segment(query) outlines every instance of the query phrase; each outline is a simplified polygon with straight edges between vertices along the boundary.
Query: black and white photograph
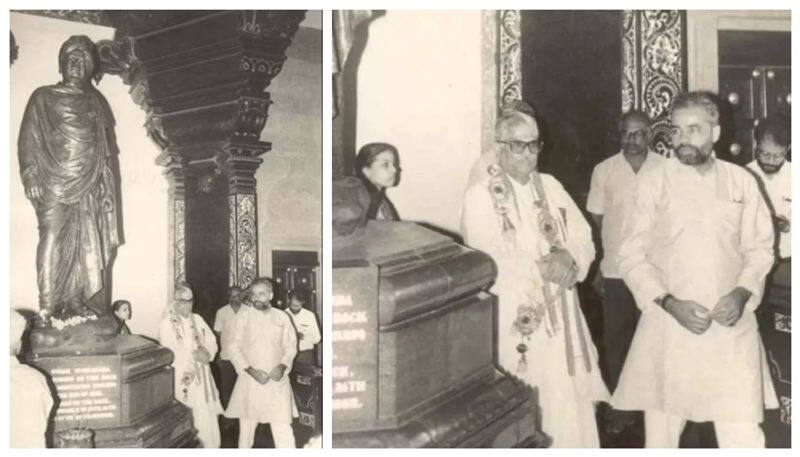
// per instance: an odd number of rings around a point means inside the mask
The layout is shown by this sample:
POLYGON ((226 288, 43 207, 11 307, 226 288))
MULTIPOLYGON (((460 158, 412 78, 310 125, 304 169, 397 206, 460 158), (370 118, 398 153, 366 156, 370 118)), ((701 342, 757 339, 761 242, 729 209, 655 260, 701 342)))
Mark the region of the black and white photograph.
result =
POLYGON ((8 420, 10 448, 320 448, 327 423, 323 424, 322 259, 322 76, 322 10, 175 10, 11 10, 10 15, 10 85, 8 142, 10 355, 8 420))
POLYGON ((546 10, 389 10, 333 10, 331 32, 332 50, 331 369, 332 444, 334 448, 679 448, 791 448, 791 10, 546 10))

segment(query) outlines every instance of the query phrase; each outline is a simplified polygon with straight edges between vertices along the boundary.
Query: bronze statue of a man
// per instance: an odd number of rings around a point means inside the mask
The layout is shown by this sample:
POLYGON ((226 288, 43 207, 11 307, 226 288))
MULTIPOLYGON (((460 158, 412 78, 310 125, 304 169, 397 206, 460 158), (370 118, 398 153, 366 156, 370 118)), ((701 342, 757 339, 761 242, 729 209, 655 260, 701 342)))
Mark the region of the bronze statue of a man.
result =
POLYGON ((111 261, 119 244, 117 192, 114 172, 117 149, 114 131, 114 119, 107 101, 91 82, 100 69, 95 44, 87 36, 72 36, 62 45, 59 55, 59 70, 62 75, 62 82, 37 88, 30 98, 22 122, 18 143, 21 176, 26 196, 33 204, 38 221, 39 239, 36 260, 37 264, 40 314, 47 321, 51 315, 62 319, 108 313, 107 299, 97 299, 104 287, 111 261))

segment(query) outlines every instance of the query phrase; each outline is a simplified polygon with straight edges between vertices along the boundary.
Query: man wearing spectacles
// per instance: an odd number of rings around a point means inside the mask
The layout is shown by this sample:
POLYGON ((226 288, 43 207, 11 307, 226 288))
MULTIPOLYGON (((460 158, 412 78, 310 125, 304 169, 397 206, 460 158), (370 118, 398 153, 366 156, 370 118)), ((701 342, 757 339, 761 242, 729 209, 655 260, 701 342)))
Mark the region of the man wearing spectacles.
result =
MULTIPOLYGON (((619 124, 621 150, 598 164, 593 171, 587 203, 587 209, 601 234, 603 253, 596 283, 602 297, 603 327, 603 374, 609 390, 613 392, 617 385, 640 314, 634 298, 622 279, 617 262, 618 251, 621 243, 623 220, 632 210, 636 195, 637 178, 641 172, 661 166, 666 159, 648 148, 650 120, 646 113, 632 109, 623 115, 619 124)), ((633 422, 633 415, 619 411, 608 411, 606 427, 608 432, 620 433, 633 422)))
POLYGON ((575 203, 555 177, 537 171, 537 164, 542 145, 539 126, 532 108, 524 102, 516 101, 502 106, 495 127, 494 150, 478 160, 465 193, 462 214, 462 233, 467 244, 490 255, 497 265, 497 278, 491 290, 497 297, 497 355, 499 365, 538 390, 542 431, 553 439, 552 447, 600 447, 594 404, 610 398, 598 369, 596 352, 580 307, 576 284, 584 279, 595 255, 590 226, 575 203))
POLYGON ((773 219, 777 229, 778 251, 781 262, 791 261, 791 237, 790 230, 791 208, 791 162, 786 159, 791 146, 791 130, 788 122, 777 119, 768 118, 759 123, 755 130, 756 143, 755 160, 746 166, 756 175, 763 187, 764 196, 771 207, 773 219))

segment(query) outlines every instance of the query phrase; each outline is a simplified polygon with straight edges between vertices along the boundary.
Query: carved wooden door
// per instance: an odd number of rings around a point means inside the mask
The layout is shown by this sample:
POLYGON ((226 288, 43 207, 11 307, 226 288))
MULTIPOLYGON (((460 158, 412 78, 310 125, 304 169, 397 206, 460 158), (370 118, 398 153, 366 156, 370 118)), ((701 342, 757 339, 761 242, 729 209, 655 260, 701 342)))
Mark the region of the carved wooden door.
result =
POLYGON ((763 119, 769 116, 790 115, 791 95, 790 33, 778 32, 719 31, 719 93, 721 100, 721 115, 722 135, 716 146, 716 150, 719 157, 744 166, 754 159, 755 140, 754 135, 755 126, 763 119))

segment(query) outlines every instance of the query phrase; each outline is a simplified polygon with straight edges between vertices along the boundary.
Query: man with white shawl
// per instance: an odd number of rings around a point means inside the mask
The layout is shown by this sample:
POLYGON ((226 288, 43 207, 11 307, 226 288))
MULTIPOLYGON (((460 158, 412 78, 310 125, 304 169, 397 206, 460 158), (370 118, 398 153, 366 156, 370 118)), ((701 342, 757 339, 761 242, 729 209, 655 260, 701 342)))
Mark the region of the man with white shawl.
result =
POLYGON ((764 435, 758 424, 763 420, 763 407, 778 407, 754 313, 761 299, 765 278, 773 263, 773 230, 769 210, 754 178, 742 167, 714 158, 713 145, 720 135, 719 112, 711 93, 689 92, 676 97, 671 112, 671 140, 677 157, 639 177, 636 205, 624 225, 619 258, 620 271, 642 312, 614 397, 613 407, 624 410, 645 410, 645 443, 647 447, 677 447, 685 421, 714 422, 718 444, 723 448, 764 447, 764 435))
POLYGON ((284 311, 270 307, 270 300, 273 296, 272 283, 266 278, 258 278, 251 284, 247 294, 252 307, 242 307, 237 315, 236 328, 230 350, 233 364, 238 374, 225 416, 231 418, 238 418, 240 425, 239 448, 252 448, 258 423, 269 423, 276 448, 294 448, 296 444, 291 424, 293 418, 298 416, 289 377, 297 350, 297 337, 290 317, 284 311))
POLYGON ((589 225, 571 198, 554 177, 536 172, 537 159, 542 145, 533 110, 522 101, 503 106, 496 124, 496 149, 479 160, 464 198, 462 217, 462 233, 467 244, 490 255, 497 264, 498 276, 492 290, 498 297, 498 350, 500 366, 538 389, 542 421, 542 431, 551 436, 555 447, 600 447, 593 403, 607 400, 609 395, 598 370, 596 351, 579 305, 576 283, 584 279, 595 254, 589 225))
POLYGON ((219 448, 221 443, 218 416, 223 412, 217 388, 210 369, 210 361, 214 359, 218 349, 215 335, 201 316, 192 313, 193 295, 189 286, 185 284, 176 286, 173 305, 168 310, 161 322, 159 332, 159 342, 174 353, 173 365, 174 371, 174 394, 178 401, 191 408, 195 427, 198 432, 198 436, 204 448, 219 448))

